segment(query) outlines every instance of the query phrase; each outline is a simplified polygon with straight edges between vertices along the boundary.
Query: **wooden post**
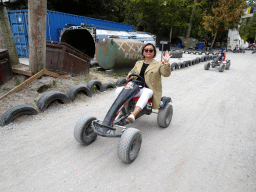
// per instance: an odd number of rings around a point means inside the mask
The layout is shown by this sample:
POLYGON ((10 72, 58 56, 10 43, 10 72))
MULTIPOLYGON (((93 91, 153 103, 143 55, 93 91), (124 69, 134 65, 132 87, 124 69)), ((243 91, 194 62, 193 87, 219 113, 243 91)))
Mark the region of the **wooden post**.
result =
POLYGON ((9 53, 10 58, 10 62, 12 66, 19 64, 19 60, 15 44, 11 28, 9 20, 8 13, 5 7, 0 5, 0 48, 3 49, 7 49, 9 53))
POLYGON ((47 4, 47 0, 28 0, 28 11, 29 21, 28 19, 29 27, 29 65, 30 71, 34 74, 44 69, 46 64, 46 26, 47 4))

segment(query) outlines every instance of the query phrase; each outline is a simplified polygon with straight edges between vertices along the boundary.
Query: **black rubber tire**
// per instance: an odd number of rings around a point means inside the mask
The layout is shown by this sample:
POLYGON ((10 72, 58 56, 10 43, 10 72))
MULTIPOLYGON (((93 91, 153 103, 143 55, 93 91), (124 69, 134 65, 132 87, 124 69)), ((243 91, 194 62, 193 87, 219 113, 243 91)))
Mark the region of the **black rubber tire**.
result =
POLYGON ((198 57, 196 58, 197 64, 200 63, 200 58, 198 57))
POLYGON ((186 62, 190 65, 188 66, 192 66, 192 62, 193 61, 189 60, 186 62))
POLYGON ((175 69, 177 68, 175 66, 178 64, 176 63, 172 63, 171 66, 171 71, 173 71, 175 69))
POLYGON ((179 69, 179 67, 177 63, 175 63, 175 69, 179 69))
POLYGON ((183 64, 184 63, 180 62, 176 64, 180 67, 178 68, 183 68, 183 64))
POLYGON ((189 67, 189 63, 186 61, 184 61, 183 64, 185 67, 189 67))
POLYGON ((101 88, 102 90, 103 91, 104 91, 111 88, 117 88, 115 87, 117 86, 112 83, 106 83, 104 84, 103 84, 101 88))
POLYGON ((70 99, 63 93, 58 91, 49 91, 45 93, 39 98, 39 99, 36 104, 40 112, 42 112, 46 110, 48 108, 49 104, 56 100, 61 103, 64 104, 70 103, 70 99))
POLYGON ((79 93, 83 93, 89 97, 92 97, 91 91, 85 86, 83 85, 77 85, 72 87, 68 90, 67 94, 68 98, 72 101, 74 101, 77 94, 79 93))
POLYGON ((225 70, 229 70, 230 66, 231 65, 230 60, 225 61, 227 62, 225 66, 225 70))
POLYGON ((125 77, 121 77, 117 80, 116 85, 117 86, 122 86, 127 83, 127 82, 125 77))
POLYGON ((209 70, 210 66, 210 63, 205 63, 204 68, 205 70, 209 70))
POLYGON ((132 128, 127 128, 122 135, 119 141, 117 153, 119 158, 125 163, 132 163, 137 157, 139 153, 142 141, 142 137, 141 133, 138 129, 132 128))
POLYGON ((89 145, 95 141, 97 137, 97 134, 96 134, 91 126, 92 121, 97 119, 94 117, 92 117, 87 115, 79 119, 79 120, 76 124, 74 130, 74 137, 76 141, 84 145, 89 145))
POLYGON ((225 65, 221 63, 219 67, 219 72, 223 72, 225 67, 225 65))
POLYGON ((195 61, 196 62, 194 58, 192 61, 192 65, 195 65, 195 61))
POLYGON ((94 85, 98 91, 102 91, 102 83, 100 81, 96 80, 90 80, 87 84, 86 86, 90 91, 92 94, 93 90, 94 85))
POLYGON ((157 117, 157 122, 159 126, 163 128, 167 128, 170 124, 172 119, 173 113, 173 106, 169 103, 163 108, 159 108, 158 114, 157 117))
POLYGON ((38 113, 38 111, 33 107, 29 105, 23 104, 19 105, 17 105, 10 108, 5 111, 2 115, 0 119, 0 126, 4 126, 10 123, 16 118, 22 115, 37 115, 38 113))

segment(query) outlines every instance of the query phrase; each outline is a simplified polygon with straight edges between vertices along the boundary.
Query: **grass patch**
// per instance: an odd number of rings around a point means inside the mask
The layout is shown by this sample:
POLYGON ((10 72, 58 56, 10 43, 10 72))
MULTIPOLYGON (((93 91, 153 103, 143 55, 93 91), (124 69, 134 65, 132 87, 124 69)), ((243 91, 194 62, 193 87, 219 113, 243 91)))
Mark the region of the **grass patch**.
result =
POLYGON ((17 86, 22 82, 18 79, 16 79, 15 82, 15 86, 17 86))
POLYGON ((10 88, 6 87, 4 87, 1 92, 6 91, 10 91, 10 88))

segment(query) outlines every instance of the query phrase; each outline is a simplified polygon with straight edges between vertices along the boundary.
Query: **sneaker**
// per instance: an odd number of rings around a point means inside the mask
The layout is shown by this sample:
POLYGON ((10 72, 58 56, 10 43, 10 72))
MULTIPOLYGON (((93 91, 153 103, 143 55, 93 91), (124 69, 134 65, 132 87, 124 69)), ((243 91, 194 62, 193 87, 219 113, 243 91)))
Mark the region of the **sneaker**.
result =
POLYGON ((128 123, 133 123, 135 120, 135 118, 133 114, 131 114, 127 117, 126 121, 130 122, 128 123))

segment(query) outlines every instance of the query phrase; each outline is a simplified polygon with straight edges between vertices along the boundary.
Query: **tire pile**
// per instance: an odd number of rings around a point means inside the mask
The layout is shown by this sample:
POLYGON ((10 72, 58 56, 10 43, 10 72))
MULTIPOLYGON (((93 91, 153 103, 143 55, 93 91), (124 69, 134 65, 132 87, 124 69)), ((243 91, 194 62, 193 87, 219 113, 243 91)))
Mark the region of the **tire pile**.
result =
POLYGON ((206 55, 204 56, 195 58, 195 59, 185 61, 176 63, 177 62, 175 62, 171 64, 171 68, 172 72, 174 70, 176 70, 184 68, 197 64, 201 62, 203 62, 207 61, 212 60, 218 56, 216 55, 206 55))
MULTIPOLYGON (((4 126, 10 123, 16 118, 22 115, 36 115, 40 112, 44 112, 48 108, 50 104, 56 101, 62 104, 67 104, 74 101, 78 93, 82 93, 91 98, 95 89, 101 92, 105 91, 111 88, 116 88, 116 86, 123 86, 126 82, 126 77, 122 77, 117 80, 115 84, 111 83, 107 83, 103 84, 97 80, 92 80, 88 82, 86 86, 84 85, 77 85, 70 88, 66 94, 59 91, 49 91, 44 93, 39 99, 36 104, 37 109, 32 106, 24 104, 14 106, 10 108, 4 112, 0 119, 0 126, 4 126)), ((174 70, 181 69, 187 67, 206 61, 214 59, 218 55, 204 55, 206 56, 198 57, 195 59, 181 62, 177 63, 172 63, 171 66, 172 71, 174 70)), ((175 51, 171 53, 177 54, 172 58, 181 58, 183 53, 180 51, 175 51)))
POLYGON ((183 52, 178 50, 174 51, 170 51, 170 53, 172 56, 172 58, 182 58, 183 54, 183 52))
POLYGON ((216 54, 212 51, 206 51, 196 50, 192 50, 186 49, 188 50, 184 50, 184 53, 192 54, 196 54, 201 55, 204 53, 206 55, 214 55, 216 54))
POLYGON ((10 123, 16 118, 22 115, 36 115, 40 112, 44 112, 49 106, 52 103, 56 101, 59 103, 63 104, 67 104, 74 101, 78 93, 82 93, 89 97, 92 97, 92 93, 93 93, 95 89, 101 92, 108 90, 106 89, 115 88, 116 86, 120 86, 125 85, 126 81, 125 77, 120 77, 115 84, 111 83, 107 83, 103 84, 100 81, 96 80, 90 80, 86 86, 82 85, 77 85, 70 88, 66 94, 59 91, 48 91, 43 94, 36 103, 37 109, 32 106, 24 104, 14 106, 5 111, 2 115, 0 119, 0 126, 4 126, 9 124, 10 123))

